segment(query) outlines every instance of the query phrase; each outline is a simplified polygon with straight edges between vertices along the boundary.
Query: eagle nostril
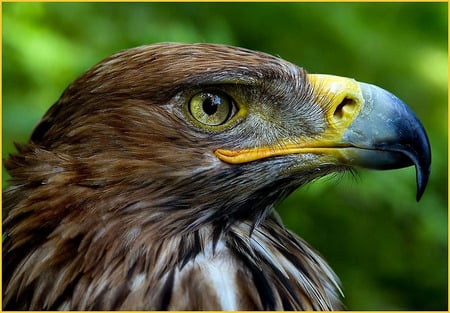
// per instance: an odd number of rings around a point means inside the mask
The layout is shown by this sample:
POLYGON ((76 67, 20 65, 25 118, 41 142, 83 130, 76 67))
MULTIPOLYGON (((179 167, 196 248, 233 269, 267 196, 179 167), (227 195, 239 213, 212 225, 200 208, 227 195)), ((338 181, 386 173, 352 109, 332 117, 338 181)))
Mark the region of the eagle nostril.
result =
POLYGON ((337 120, 341 120, 351 116, 357 106, 357 102, 354 98, 347 96, 345 96, 342 100, 337 106, 334 112, 333 117, 337 120))

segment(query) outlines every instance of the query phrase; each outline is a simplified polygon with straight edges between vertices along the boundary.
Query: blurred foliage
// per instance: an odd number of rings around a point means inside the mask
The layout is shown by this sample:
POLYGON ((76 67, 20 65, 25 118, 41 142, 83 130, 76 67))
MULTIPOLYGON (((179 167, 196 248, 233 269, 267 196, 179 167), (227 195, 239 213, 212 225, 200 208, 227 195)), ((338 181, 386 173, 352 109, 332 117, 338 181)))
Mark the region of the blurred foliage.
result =
MULTIPOLYGON (((35 124, 71 81, 101 59, 119 50, 139 45, 163 41, 214 42, 241 46, 274 54, 306 68, 311 72, 341 75, 376 84, 396 94, 412 107, 427 129, 432 145, 433 162, 430 183, 421 202, 415 203, 415 174, 413 168, 384 172, 358 171, 358 176, 338 175, 322 179, 300 189, 283 202, 279 210, 287 226, 297 232, 325 256, 342 280, 347 309, 356 310, 447 310, 447 180, 447 94, 448 78, 447 49, 447 3, 58 3, 3 3, 3 159, 14 150, 13 141, 26 142, 35 124)), ((8 174, 3 170, 3 184, 8 174)))

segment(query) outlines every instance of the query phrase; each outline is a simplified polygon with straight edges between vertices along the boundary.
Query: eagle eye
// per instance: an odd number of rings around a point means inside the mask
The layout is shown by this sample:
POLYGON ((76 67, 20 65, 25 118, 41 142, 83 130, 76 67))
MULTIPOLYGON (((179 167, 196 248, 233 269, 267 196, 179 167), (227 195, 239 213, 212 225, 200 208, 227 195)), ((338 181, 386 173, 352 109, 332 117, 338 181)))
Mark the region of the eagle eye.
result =
POLYGON ((188 105, 190 114, 199 122, 206 125, 211 126, 217 126, 222 124, 228 121, 232 114, 233 110, 234 102, 231 97, 224 93, 215 91, 207 92, 203 91, 194 95, 190 100, 188 105))

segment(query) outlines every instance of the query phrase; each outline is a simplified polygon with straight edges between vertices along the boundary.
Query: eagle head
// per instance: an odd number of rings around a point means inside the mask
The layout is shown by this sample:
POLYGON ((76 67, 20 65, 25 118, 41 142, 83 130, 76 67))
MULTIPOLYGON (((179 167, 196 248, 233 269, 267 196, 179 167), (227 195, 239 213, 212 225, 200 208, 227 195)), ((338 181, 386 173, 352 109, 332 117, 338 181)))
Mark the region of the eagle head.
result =
POLYGON ((3 304, 5 309, 138 310, 175 310, 340 309, 339 281, 317 252, 285 228, 274 214, 274 206, 299 186, 333 172, 350 170, 354 167, 389 169, 414 165, 417 172, 418 200, 424 191, 430 171, 430 147, 422 124, 401 100, 379 87, 336 76, 309 74, 298 66, 266 54, 224 45, 163 43, 122 51, 100 62, 72 83, 40 121, 27 144, 17 146, 18 152, 4 162, 11 176, 10 185, 3 193, 3 206, 8 214, 3 224, 3 304))

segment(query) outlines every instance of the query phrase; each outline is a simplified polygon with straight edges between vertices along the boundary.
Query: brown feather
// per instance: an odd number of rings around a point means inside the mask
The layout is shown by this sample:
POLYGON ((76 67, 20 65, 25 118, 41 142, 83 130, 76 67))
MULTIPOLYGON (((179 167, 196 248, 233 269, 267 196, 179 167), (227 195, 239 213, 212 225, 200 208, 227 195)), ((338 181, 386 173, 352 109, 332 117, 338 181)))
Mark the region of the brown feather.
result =
POLYGON ((323 116, 312 98, 311 86, 306 82, 304 69, 265 54, 227 46, 203 44, 158 44, 123 51, 99 63, 69 86, 35 129, 28 144, 18 147, 18 152, 4 162, 11 177, 10 186, 3 193, 3 206, 8 215, 3 225, 6 238, 3 245, 3 308, 9 310, 164 310, 217 310, 224 309, 257 310, 309 309, 326 310, 340 308, 338 281, 321 257, 303 241, 284 228, 272 215, 273 205, 300 185, 335 170, 331 168, 287 175, 279 170, 289 166, 289 160, 266 160, 257 165, 230 166, 214 157, 213 151, 223 147, 234 148, 244 144, 263 145, 289 133, 299 136, 311 136, 323 130, 323 116), (216 133, 199 129, 185 118, 182 107, 194 92, 212 87, 231 92, 245 102, 258 103, 272 110, 275 126, 270 128, 255 116, 240 125, 240 129, 216 133), (281 119, 287 110, 302 121, 302 129, 296 129, 282 123, 281 119), (277 103, 280 107, 268 107, 266 103, 277 103))

